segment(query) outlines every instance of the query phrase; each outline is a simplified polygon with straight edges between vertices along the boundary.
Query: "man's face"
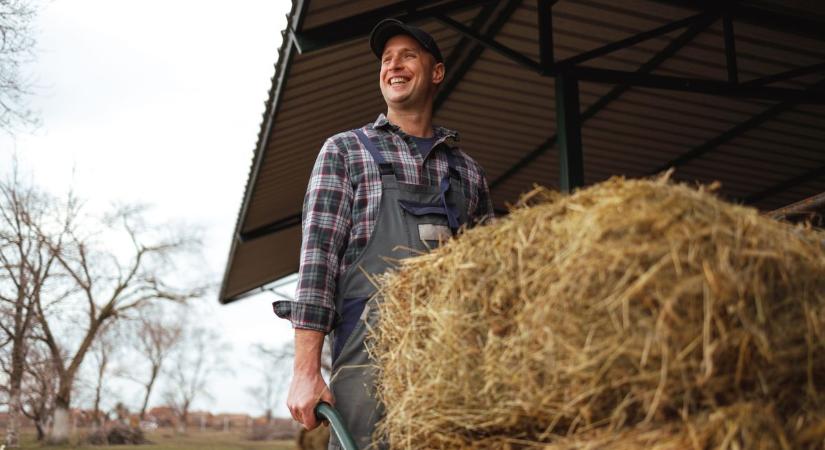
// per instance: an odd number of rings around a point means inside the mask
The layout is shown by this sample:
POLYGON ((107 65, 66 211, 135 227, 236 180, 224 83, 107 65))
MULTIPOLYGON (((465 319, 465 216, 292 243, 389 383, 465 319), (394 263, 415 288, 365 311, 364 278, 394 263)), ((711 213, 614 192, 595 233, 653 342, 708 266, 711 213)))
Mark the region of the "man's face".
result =
POLYGON ((401 109, 408 109, 426 106, 427 100, 431 98, 438 84, 443 80, 444 72, 444 64, 436 63, 433 56, 425 50, 421 46, 414 38, 402 34, 393 37, 387 41, 381 59, 380 82, 380 88, 387 105, 401 109))

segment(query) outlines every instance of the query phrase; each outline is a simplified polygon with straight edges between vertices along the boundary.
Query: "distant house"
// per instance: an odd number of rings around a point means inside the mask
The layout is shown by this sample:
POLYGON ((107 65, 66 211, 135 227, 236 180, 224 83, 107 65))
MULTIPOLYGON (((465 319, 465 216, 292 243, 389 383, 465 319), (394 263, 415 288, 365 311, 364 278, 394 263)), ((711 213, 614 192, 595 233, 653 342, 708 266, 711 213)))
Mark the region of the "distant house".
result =
POLYGON ((173 427, 176 423, 176 417, 173 409, 167 406, 161 406, 152 408, 148 411, 147 416, 156 423, 158 427, 173 427))

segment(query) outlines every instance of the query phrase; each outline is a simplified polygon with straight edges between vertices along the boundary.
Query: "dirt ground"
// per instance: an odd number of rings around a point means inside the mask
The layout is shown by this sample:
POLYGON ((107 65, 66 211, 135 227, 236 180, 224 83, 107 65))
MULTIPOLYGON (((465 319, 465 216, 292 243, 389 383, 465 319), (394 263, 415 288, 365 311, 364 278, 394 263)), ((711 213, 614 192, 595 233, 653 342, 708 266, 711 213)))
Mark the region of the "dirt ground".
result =
POLYGON ((140 450, 255 450, 259 449, 276 450, 293 450, 297 448, 294 440, 280 441, 251 441, 246 439, 246 434, 241 432, 199 431, 193 431, 183 435, 177 435, 169 430, 159 430, 147 433, 146 437, 152 444, 133 446, 105 446, 79 445, 57 446, 43 445, 36 442, 33 434, 23 433, 22 449, 61 450, 127 450, 131 449, 140 450))

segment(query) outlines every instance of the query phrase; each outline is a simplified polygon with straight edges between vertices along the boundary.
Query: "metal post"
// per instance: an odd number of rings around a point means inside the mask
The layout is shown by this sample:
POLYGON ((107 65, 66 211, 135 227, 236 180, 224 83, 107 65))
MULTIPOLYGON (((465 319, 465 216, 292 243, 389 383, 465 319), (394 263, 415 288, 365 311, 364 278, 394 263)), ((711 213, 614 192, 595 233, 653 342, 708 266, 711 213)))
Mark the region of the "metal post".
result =
POLYGON ((730 15, 726 14, 723 18, 723 28, 725 44, 726 62, 728 77, 728 81, 731 83, 738 83, 738 76, 737 57, 735 45, 735 36, 733 26, 733 21, 730 15))
POLYGON ((538 22, 539 36, 540 64, 545 70, 549 70, 552 66, 554 62, 554 48, 552 22, 552 7, 556 0, 538 0, 538 22))
POLYGON ((559 73, 555 79, 557 132, 560 157, 560 189, 564 192, 568 193, 584 185, 584 176, 579 95, 578 80, 569 73, 559 73))

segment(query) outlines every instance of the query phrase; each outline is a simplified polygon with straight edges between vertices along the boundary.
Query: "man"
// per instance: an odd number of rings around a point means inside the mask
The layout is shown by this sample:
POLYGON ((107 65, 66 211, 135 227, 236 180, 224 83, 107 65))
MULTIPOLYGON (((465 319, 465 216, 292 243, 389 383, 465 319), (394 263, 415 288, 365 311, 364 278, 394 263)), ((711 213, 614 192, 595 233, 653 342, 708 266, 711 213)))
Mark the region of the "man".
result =
MULTIPOLYGON (((377 322, 375 288, 369 277, 391 268, 388 260, 404 258, 430 249, 459 231, 460 226, 473 224, 493 214, 486 180, 481 167, 458 147, 458 133, 432 124, 432 107, 437 88, 444 79, 445 69, 441 53, 433 37, 420 29, 390 18, 377 24, 370 36, 370 47, 380 61, 379 86, 387 106, 387 113, 361 128, 338 134, 326 140, 316 161, 304 201, 302 246, 296 301, 274 303, 276 314, 291 321, 295 330, 295 354, 294 371, 287 402, 293 418, 309 430, 319 425, 312 410, 319 401, 334 402, 360 449, 385 447, 384 443, 372 441, 372 431, 383 410, 374 397, 373 374, 364 343, 367 328, 377 322), (330 392, 320 373, 320 357, 325 334, 332 332, 333 373, 330 392)), ((339 448, 337 442, 331 442, 330 449, 339 448)))

